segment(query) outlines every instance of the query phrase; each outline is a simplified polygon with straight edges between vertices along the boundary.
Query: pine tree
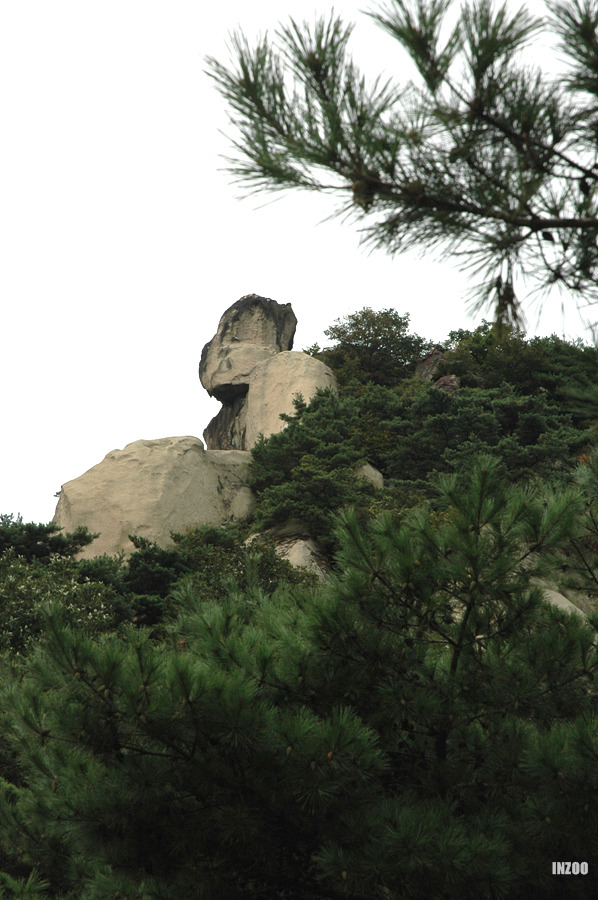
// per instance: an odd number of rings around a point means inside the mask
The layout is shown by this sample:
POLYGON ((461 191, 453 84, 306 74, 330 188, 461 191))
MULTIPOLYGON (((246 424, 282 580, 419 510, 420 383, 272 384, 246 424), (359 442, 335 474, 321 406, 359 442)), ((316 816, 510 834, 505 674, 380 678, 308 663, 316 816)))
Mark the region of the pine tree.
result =
POLYGON ((339 210, 364 221, 363 235, 369 243, 395 254, 409 247, 438 250, 447 257, 461 256, 481 279, 474 295, 479 307, 493 301, 497 322, 520 324, 521 312, 516 292, 519 278, 534 280, 542 289, 557 285, 587 300, 597 298, 598 106, 598 4, 593 0, 547 3, 548 17, 536 20, 524 7, 514 13, 487 0, 464 3, 452 29, 445 24, 451 0, 392 0, 370 16, 409 54, 419 73, 419 83, 404 88, 379 78, 368 84, 347 53, 351 29, 336 16, 301 25, 292 20, 276 32, 277 42, 264 37, 252 47, 240 33, 233 40, 234 61, 229 67, 211 57, 208 68, 228 106, 237 134, 231 173, 251 190, 298 188, 329 192, 343 199, 339 210), (563 76, 529 63, 537 54, 533 41, 544 30, 558 38, 569 67, 563 76))
POLYGON ((592 897, 596 892, 590 876, 571 883, 551 876, 552 859, 580 859, 598 865, 596 624, 547 606, 535 581, 552 567, 552 555, 578 531, 583 503, 577 491, 551 493, 503 484, 494 461, 483 457, 473 471, 469 491, 460 490, 454 478, 441 479, 435 509, 414 510, 399 528, 386 516, 366 526, 348 512, 339 525, 338 573, 318 590, 282 587, 270 595, 252 584, 215 602, 190 594, 167 642, 155 643, 144 630, 93 639, 63 624, 58 609, 48 612, 46 641, 27 664, 5 675, 1 699, 2 731, 17 766, 6 770, 0 796, 0 855, 13 881, 35 868, 55 898, 62 892, 71 900, 265 898, 292 900, 400 900, 407 898, 592 897))

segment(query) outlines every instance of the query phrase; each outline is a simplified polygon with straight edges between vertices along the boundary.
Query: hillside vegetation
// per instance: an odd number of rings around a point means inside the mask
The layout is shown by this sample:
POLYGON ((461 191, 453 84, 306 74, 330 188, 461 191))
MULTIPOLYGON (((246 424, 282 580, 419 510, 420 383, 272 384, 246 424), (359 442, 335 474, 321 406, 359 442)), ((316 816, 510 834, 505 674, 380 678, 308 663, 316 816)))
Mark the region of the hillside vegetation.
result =
POLYGON ((593 427, 598 350, 591 346, 483 326, 449 334, 431 381, 416 375, 416 364, 434 347, 409 331, 409 317, 365 308, 329 327, 330 346, 308 348, 337 372, 339 392, 321 392, 308 404, 299 399, 285 429, 253 448, 252 482, 257 504, 253 521, 221 528, 190 528, 165 549, 137 537, 131 557, 77 560, 77 551, 94 537, 82 528, 70 536, 7 514, 0 521, 0 898, 64 900, 342 900, 401 900, 409 898, 595 897, 598 868, 598 458, 593 427), (325 583, 279 559, 272 545, 244 539, 292 517, 301 519, 330 560, 332 573, 325 583), (570 615, 544 601, 542 583, 570 593, 586 614, 570 615), (551 875, 553 860, 588 862, 588 874, 565 879, 551 875), (381 469, 386 485, 380 492, 356 473, 366 461, 381 469))

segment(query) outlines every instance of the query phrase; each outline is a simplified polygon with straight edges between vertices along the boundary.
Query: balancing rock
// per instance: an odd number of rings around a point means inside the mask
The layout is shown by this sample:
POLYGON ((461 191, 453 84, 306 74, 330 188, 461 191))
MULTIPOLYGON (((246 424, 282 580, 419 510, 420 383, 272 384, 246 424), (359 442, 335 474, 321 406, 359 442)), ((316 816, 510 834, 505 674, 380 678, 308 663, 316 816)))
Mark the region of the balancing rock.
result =
POLYGON ((224 404, 202 434, 209 450, 251 450, 261 433, 266 437, 285 428, 280 413, 293 414, 294 408, 293 399, 300 395, 308 402, 319 388, 337 387, 332 371, 320 361, 304 353, 291 351, 297 320, 289 304, 280 304, 270 299, 251 294, 242 298, 225 311, 220 321, 216 335, 204 346, 199 367, 199 378, 205 389, 224 404))
POLYGON ((209 394, 225 404, 247 393, 250 374, 256 365, 280 352, 292 349, 297 320, 290 304, 280 304, 273 300, 252 294, 243 297, 226 310, 220 320, 216 334, 203 348, 199 369, 200 381, 209 394))

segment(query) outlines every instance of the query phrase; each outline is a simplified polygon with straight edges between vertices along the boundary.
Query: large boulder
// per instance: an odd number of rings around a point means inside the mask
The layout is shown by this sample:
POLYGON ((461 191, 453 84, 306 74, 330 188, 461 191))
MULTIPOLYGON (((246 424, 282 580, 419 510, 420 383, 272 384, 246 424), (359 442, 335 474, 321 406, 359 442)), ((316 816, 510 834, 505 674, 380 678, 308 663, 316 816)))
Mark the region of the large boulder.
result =
POLYGON ((248 517, 254 504, 254 498, 247 483, 250 454, 240 451, 205 450, 201 441, 197 437, 185 436, 150 440, 138 440, 108 454, 104 460, 77 478, 63 485, 53 521, 69 532, 81 524, 101 535, 80 554, 87 558, 105 554, 114 555, 123 550, 129 554, 134 548, 128 536, 133 533, 167 547, 171 542, 170 534, 190 526, 223 524, 248 517))
POLYGON ((231 306, 221 317, 216 335, 204 346, 199 367, 200 381, 209 394, 226 403, 247 393, 249 377, 255 366, 278 353, 292 349, 297 320, 290 304, 280 304, 271 299, 252 294, 243 297, 231 306))
POLYGON ((282 430, 286 425, 279 415, 295 413, 294 400, 300 396, 307 402, 313 397, 318 389, 336 388, 336 381, 332 370, 320 361, 302 352, 285 351, 278 354, 256 366, 251 374, 246 402, 243 412, 244 432, 244 447, 248 449, 254 446, 260 435, 267 437, 282 430))

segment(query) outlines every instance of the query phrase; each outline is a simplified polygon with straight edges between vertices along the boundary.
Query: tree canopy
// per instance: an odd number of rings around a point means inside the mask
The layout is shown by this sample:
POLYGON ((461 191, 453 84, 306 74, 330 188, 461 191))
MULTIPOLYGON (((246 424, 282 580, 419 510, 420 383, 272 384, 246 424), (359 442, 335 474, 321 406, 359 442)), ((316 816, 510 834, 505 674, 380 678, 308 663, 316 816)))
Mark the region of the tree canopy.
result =
POLYGON ((368 306, 339 320, 324 331, 325 335, 334 341, 333 345, 322 350, 316 344, 306 351, 315 355, 332 368, 338 383, 343 384, 355 380, 365 383, 371 382, 384 385, 395 384, 403 378, 414 373, 416 364, 430 344, 418 335, 409 333, 409 314, 401 315, 394 309, 386 309, 375 311, 368 306))
POLYGON ((410 55, 420 75, 417 83, 402 85, 376 78, 368 82, 347 51, 352 28, 336 16, 302 24, 292 21, 251 45, 241 32, 233 36, 233 61, 230 66, 210 57, 208 70, 229 107, 231 121, 237 130, 230 173, 251 190, 303 189, 330 192, 341 198, 338 212, 353 214, 363 225, 364 240, 393 254, 411 247, 436 250, 470 268, 478 281, 473 295, 479 308, 491 302, 498 322, 521 322, 521 304, 517 294, 523 284, 545 290, 557 285, 587 302, 598 298, 598 3, 594 0, 546 3, 546 16, 536 19, 523 7, 515 13, 488 0, 464 3, 450 28, 447 22, 451 0, 391 0, 369 15, 410 55), (560 56, 568 62, 565 74, 529 62, 539 57, 534 42, 545 32, 558 40, 560 56))

